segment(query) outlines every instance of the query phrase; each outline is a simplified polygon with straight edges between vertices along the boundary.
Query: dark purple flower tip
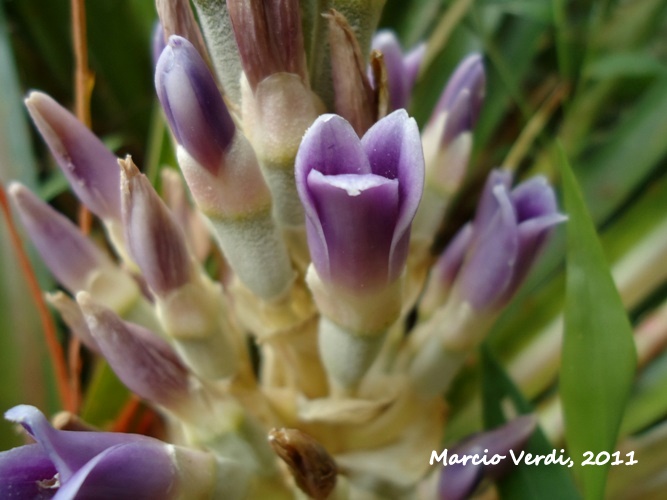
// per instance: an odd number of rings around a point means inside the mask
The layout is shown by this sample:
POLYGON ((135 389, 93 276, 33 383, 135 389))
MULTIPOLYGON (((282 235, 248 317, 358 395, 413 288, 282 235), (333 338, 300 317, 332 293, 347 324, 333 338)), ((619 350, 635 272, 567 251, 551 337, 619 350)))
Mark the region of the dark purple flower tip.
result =
POLYGON ((390 30, 382 30, 375 34, 372 43, 372 48, 379 51, 383 54, 387 75, 391 109, 395 110, 408 107, 412 90, 418 75, 426 48, 425 44, 421 44, 405 55, 394 32, 390 30))
POLYGON ((438 490, 440 499, 452 500, 469 498, 484 478, 495 479, 501 478, 510 471, 513 463, 509 458, 510 450, 516 454, 520 454, 537 427, 537 419, 531 415, 524 415, 492 431, 481 433, 465 440, 448 453, 448 460, 452 459, 455 454, 458 460, 464 456, 471 458, 465 463, 456 463, 450 462, 444 467, 440 476, 438 490), (476 455, 476 462, 482 462, 477 465, 473 464, 471 459, 476 455), (495 461, 494 465, 494 457, 498 457, 495 461))
POLYGON ((437 104, 432 117, 453 108, 463 92, 467 92, 469 96, 469 113, 472 124, 476 123, 484 99, 485 93, 486 78, 483 63, 483 59, 481 54, 472 54, 467 57, 459 64, 450 78, 437 104))
POLYGON ((25 102, 32 119, 77 196, 94 214, 103 219, 120 220, 120 203, 119 174, 115 157, 93 133, 73 115, 45 93, 32 91, 28 96, 25 102))
POLYGON ((72 293, 85 289, 91 272, 111 265, 111 261, 98 247, 82 234, 78 227, 65 217, 56 211, 23 186, 17 183, 12 183, 9 187, 9 194, 13 201, 24 227, 43 260, 61 285, 72 293))
POLYGON ((152 291, 159 296, 164 296, 187 283, 190 279, 192 263, 182 230, 176 223, 168 209, 145 176, 139 172, 129 156, 127 160, 120 160, 122 171, 121 180, 123 224, 125 228, 126 240, 132 255, 152 291))
MULTIPOLYGON (((4 416, 7 420, 21 424, 26 431, 38 444, 30 446, 31 451, 22 453, 33 455, 38 461, 40 469, 45 476, 52 471, 44 460, 45 455, 57 472, 58 489, 55 498, 98 498, 102 499, 125 498, 131 493, 132 498, 150 499, 159 498, 168 498, 176 479, 176 469, 169 446, 157 440, 143 436, 117 433, 64 431, 54 429, 45 417, 36 407, 21 405, 6 412, 4 416), (40 447, 42 454, 38 453, 33 446, 40 447)), ((36 464, 23 464, 26 472, 32 473, 36 464)), ((19 453, 9 459, 17 460, 19 453)))
POLYGON ((235 125, 225 105, 213 77, 204 61, 193 45, 184 38, 177 36, 171 36, 157 63, 155 79, 156 90, 170 127, 178 143, 201 165, 215 175, 221 166, 224 154, 235 135, 235 125))
POLYGON ((324 115, 318 118, 305 135, 296 158, 295 173, 297 188, 306 212, 307 232, 313 263, 322 279, 349 289, 370 291, 387 285, 399 277, 406 260, 411 222, 417 209, 423 187, 424 167, 419 134, 416 124, 403 109, 389 115, 374 125, 360 141, 351 125, 341 117, 334 115, 324 115))
POLYGON ((149 401, 168 408, 173 407, 188 397, 190 380, 189 372, 170 345, 152 332, 138 325, 123 321, 112 311, 93 302, 87 293, 83 292, 77 295, 77 300, 86 320, 88 327, 102 354, 122 382, 136 394, 149 401))
POLYGON ((507 304, 524 280, 554 226, 564 221, 566 217, 558 213, 555 193, 544 177, 537 177, 522 183, 510 192, 511 173, 495 170, 488 177, 473 225, 474 232, 467 257, 459 275, 458 285, 463 297, 476 309, 496 309, 507 304))
POLYGON ((16 448, 0 453, 0 498, 7 499, 15 498, 22 499, 44 500, 52 498, 57 492, 59 481, 56 475, 57 469, 39 444, 33 444, 16 448))

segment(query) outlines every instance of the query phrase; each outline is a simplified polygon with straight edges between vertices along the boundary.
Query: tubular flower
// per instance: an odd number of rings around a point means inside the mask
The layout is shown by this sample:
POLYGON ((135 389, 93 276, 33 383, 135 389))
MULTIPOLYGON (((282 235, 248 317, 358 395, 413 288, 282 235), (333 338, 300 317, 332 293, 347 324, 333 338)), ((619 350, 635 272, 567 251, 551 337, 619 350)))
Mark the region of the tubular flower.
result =
POLYGON ((401 275, 406 261, 411 222, 417 209, 423 186, 423 160, 416 123, 402 109, 379 121, 359 140, 351 125, 336 115, 322 115, 306 133, 296 159, 296 176, 298 192, 306 211, 306 226, 313 265, 323 282, 355 293, 370 294, 391 284, 401 275))
POLYGON ((565 221, 566 217, 558 212, 554 191, 544 177, 535 177, 520 184, 510 191, 511 175, 494 170, 488 178, 473 225, 473 234, 465 263, 459 272, 458 289, 462 298, 476 310, 496 310, 507 304, 522 283, 554 226, 565 221))

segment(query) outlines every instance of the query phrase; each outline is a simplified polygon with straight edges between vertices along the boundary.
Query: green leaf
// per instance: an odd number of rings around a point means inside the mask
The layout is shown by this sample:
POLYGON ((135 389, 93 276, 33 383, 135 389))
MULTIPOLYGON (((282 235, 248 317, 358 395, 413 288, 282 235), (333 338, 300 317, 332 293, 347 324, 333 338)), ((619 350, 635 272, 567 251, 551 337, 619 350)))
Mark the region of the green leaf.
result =
MULTIPOLYGON (((535 466, 521 464, 498 484, 502 498, 516 500, 526 499, 559 500, 576 499, 580 498, 571 476, 563 465, 556 464, 535 466)), ((485 427, 490 430, 507 422, 504 411, 509 400, 520 415, 531 413, 533 409, 495 358, 487 346, 482 344, 481 352, 483 405, 485 427)), ((525 451, 534 455, 547 455, 555 449, 539 427, 525 446, 525 451)))
MULTIPOLYGON (((567 442, 571 456, 582 457, 584 452, 591 451, 596 454, 602 451, 614 452, 621 422, 636 368, 636 355, 631 326, 612 278, 592 221, 573 173, 561 148, 561 167, 566 211, 570 218, 567 227, 567 271, 565 321, 560 389, 564 412, 567 442)), ((577 470, 587 499, 603 498, 609 465, 582 467, 577 460, 577 470)))

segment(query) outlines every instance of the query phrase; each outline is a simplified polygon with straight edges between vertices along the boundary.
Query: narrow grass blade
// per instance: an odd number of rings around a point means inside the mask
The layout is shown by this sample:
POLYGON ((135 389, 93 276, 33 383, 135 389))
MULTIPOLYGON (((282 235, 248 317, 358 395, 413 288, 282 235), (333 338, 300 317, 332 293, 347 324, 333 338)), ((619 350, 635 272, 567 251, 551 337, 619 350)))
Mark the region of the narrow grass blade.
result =
POLYGON ((561 166, 566 212, 570 218, 567 224, 567 273, 564 339, 563 343, 560 393, 563 403, 568 448, 577 465, 577 471, 586 499, 603 498, 609 463, 598 466, 580 466, 585 451, 614 453, 621 421, 633 380, 636 366, 636 356, 631 327, 608 267, 592 221, 573 173, 561 148, 561 166))

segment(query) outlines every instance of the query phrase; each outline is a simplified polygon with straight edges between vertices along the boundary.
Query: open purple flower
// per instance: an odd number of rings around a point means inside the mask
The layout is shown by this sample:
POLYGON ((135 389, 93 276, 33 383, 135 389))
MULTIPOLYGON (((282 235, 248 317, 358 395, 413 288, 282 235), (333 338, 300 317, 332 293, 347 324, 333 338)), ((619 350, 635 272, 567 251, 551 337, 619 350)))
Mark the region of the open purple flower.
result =
POLYGON ((395 281, 403 271, 407 255, 411 223, 422 195, 424 176, 424 164, 417 123, 403 110, 398 110, 376 123, 360 140, 349 123, 337 115, 324 115, 319 117, 305 135, 297 156, 295 165, 297 189, 306 213, 306 226, 309 246, 314 267, 323 282, 353 291, 366 293, 383 288, 395 281))
POLYGON ((19 405, 6 412, 5 419, 21 424, 37 444, 20 447, 0 453, 0 498, 53 498, 59 500, 78 498, 112 499, 130 496, 135 499, 171 498, 177 489, 178 473, 173 446, 145 436, 104 432, 86 432, 64 431, 54 429, 42 413, 35 406, 19 405))
POLYGON ((461 296, 477 310, 497 309, 507 304, 524 280, 554 226, 566 220, 565 216, 559 213, 553 189, 542 175, 532 178, 520 184, 510 191, 511 173, 495 171, 490 174, 478 206, 466 259, 459 272, 457 282, 461 296))

